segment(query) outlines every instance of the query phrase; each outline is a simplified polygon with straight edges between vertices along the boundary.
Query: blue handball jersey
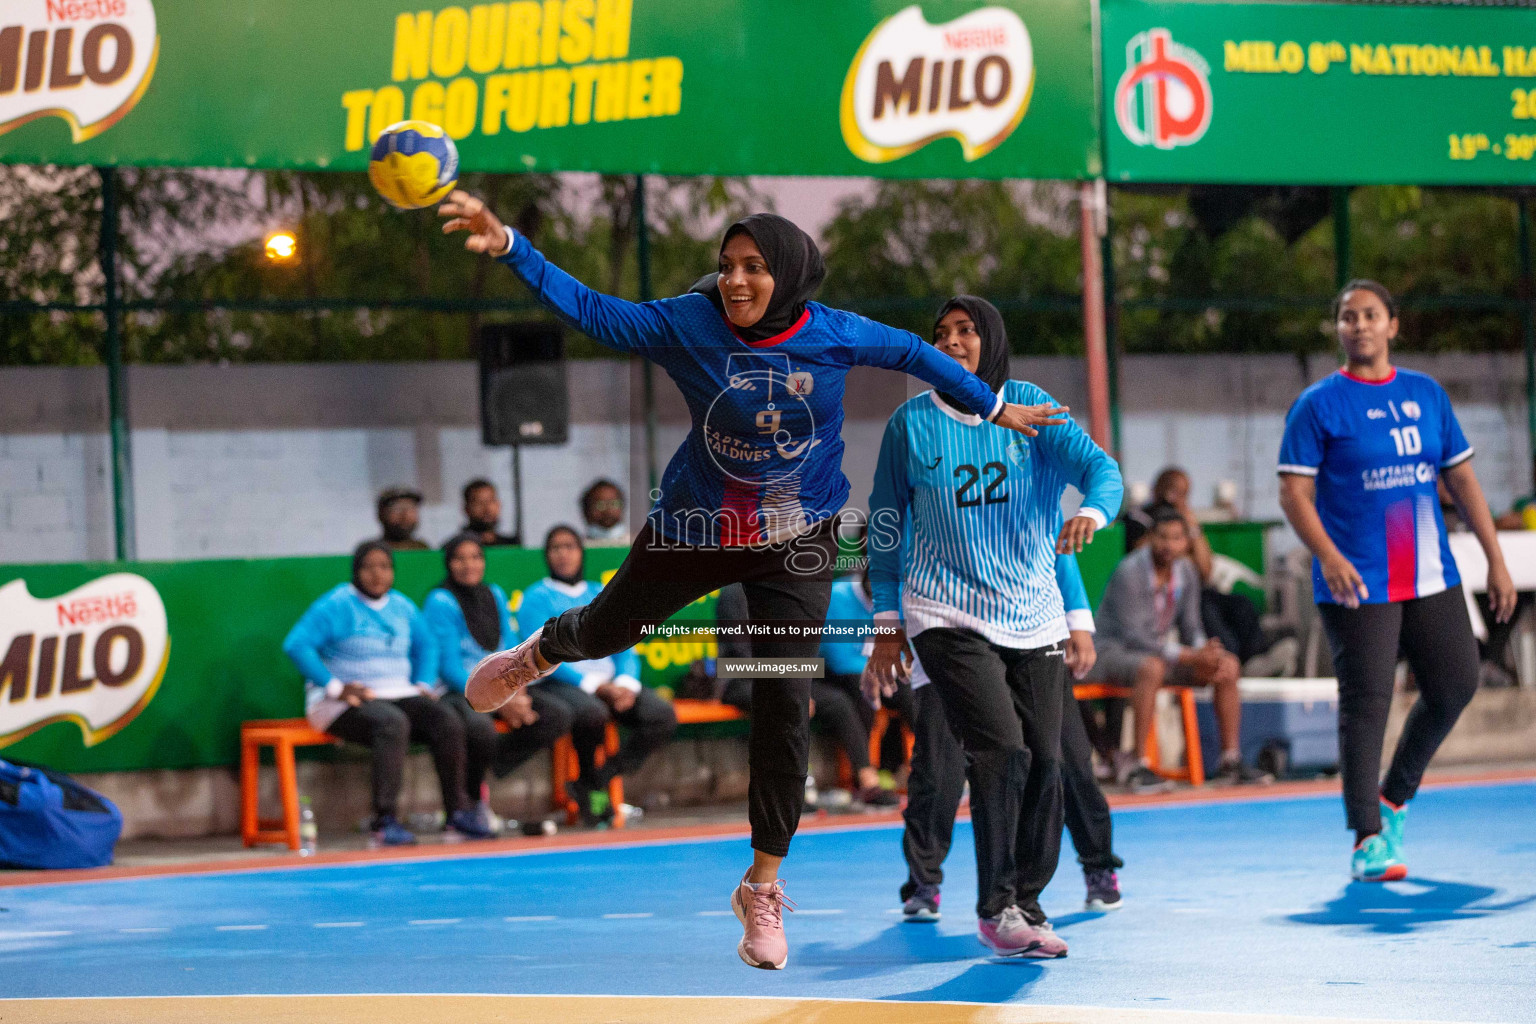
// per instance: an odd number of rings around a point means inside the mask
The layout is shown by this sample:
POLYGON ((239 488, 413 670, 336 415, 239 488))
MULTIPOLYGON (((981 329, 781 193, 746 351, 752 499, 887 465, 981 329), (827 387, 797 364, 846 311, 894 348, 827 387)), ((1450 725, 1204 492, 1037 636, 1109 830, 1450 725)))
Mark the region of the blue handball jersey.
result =
MULTIPOLYGON (((1117 464, 1074 422, 1041 428, 1033 439, 955 412, 929 392, 907 401, 891 418, 883 438, 870 500, 869 571, 875 613, 902 611, 910 636, 935 627, 967 628, 1002 646, 1025 649, 1048 645, 1068 636, 1055 546, 1063 521, 1061 500, 1069 483, 1084 495, 1080 512, 1103 526, 1119 512, 1123 485, 1117 464)), ((1052 402, 1051 396, 1032 383, 1008 380, 1001 391, 1005 401, 1029 405, 1052 402)))
MULTIPOLYGON (((1367 603, 1394 602, 1436 594, 1460 583, 1435 486, 1440 471, 1468 460, 1473 454, 1442 387, 1428 375, 1397 368, 1387 380, 1371 383, 1339 371, 1305 389, 1288 414, 1279 457, 1279 473, 1316 477, 1316 507, 1328 536, 1359 573, 1368 592, 1367 603)), ((1332 597, 1316 558, 1312 562, 1315 600, 1332 603, 1332 597)))
POLYGON ((688 437, 667 465, 649 521, 661 535, 685 545, 755 544, 787 539, 836 513, 845 503, 850 485, 841 471, 844 382, 847 371, 857 364, 905 371, 964 401, 976 413, 992 419, 1003 405, 981 380, 910 332, 895 330, 857 315, 810 302, 799 323, 777 336, 752 344, 738 338, 707 296, 692 293, 648 303, 633 303, 594 292, 551 264, 520 234, 514 233, 511 250, 501 258, 547 306, 573 326, 610 347, 647 358, 661 366, 681 390, 693 420, 688 437))

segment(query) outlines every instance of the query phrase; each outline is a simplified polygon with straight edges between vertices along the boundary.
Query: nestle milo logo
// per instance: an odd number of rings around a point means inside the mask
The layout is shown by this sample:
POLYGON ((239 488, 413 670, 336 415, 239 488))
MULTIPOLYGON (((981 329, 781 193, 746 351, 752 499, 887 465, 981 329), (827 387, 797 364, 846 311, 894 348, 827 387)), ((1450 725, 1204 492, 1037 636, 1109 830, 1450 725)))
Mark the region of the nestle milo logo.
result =
POLYGON ((101 134, 124 117, 148 89, 159 56, 156 16, 151 0, 7 0, 0 4, 0 135, 34 120, 55 115, 70 124, 74 142, 79 143, 101 134))
POLYGON ((916 4, 881 22, 869 35, 854 58, 846 76, 841 100, 840 119, 844 141, 853 154, 866 162, 881 163, 899 159, 943 137, 959 141, 965 161, 973 161, 993 151, 1013 133, 1028 108, 1034 80, 1032 42, 1024 22, 1014 10, 995 6, 983 7, 942 25, 930 25, 916 4))
POLYGON ((22 579, 0 586, 0 748, 55 722, 73 721, 80 727, 86 746, 92 746, 116 734, 138 715, 158 691, 169 656, 169 639, 165 607, 155 587, 143 577, 125 572, 101 577, 56 598, 33 598, 22 579))

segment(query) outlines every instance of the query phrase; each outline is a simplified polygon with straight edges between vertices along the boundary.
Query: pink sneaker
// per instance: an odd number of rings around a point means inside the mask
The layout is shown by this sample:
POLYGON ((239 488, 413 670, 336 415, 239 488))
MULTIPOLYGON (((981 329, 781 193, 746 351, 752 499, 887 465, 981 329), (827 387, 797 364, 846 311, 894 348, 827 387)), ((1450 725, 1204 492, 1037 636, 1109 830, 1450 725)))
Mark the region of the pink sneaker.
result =
POLYGON ((466 699, 475 710, 483 712, 493 711, 503 705, 522 688, 553 671, 555 666, 541 671, 537 666, 536 650, 542 635, 542 626, 524 640, 507 651, 493 653, 481 660, 471 672, 465 688, 466 699))
POLYGON ((1047 923, 1037 926, 1031 926, 1022 911, 1016 906, 1010 906, 995 918, 978 918, 978 939, 997 956, 1035 958, 1053 958, 1065 956, 1068 950, 1067 944, 1057 936, 1047 923))
POLYGON ((787 962, 788 948, 782 922, 782 913, 786 902, 793 911, 794 904, 784 895, 783 880, 760 884, 755 887, 746 881, 745 876, 742 881, 732 892, 731 906, 744 928, 744 935, 738 946, 738 954, 743 962, 750 966, 767 970, 781 970, 787 962))

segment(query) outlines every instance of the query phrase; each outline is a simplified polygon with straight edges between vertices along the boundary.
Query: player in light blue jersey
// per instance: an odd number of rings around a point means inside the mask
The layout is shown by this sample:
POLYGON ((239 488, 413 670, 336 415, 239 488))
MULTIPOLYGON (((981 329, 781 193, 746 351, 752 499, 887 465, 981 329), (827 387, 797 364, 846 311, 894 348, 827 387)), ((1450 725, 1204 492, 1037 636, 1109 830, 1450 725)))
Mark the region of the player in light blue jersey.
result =
POLYGON ((1288 414, 1279 457, 1281 505, 1296 533, 1314 554, 1314 593, 1333 653, 1338 684, 1341 769, 1348 827, 1356 832, 1351 871, 1356 880, 1385 881, 1406 877, 1402 845, 1408 800, 1414 796, 1428 764, 1477 688, 1478 655, 1437 495, 1436 480, 1442 478, 1488 559, 1488 593, 1496 620, 1507 621, 1518 597, 1502 555, 1489 509, 1471 465, 1472 452, 1442 387, 1428 376, 1393 366, 1389 352, 1399 326, 1392 294, 1373 280, 1347 283, 1334 303, 1335 325, 1346 356, 1346 366, 1303 391, 1288 414), (1406 654, 1420 689, 1384 781, 1380 776, 1380 763, 1400 647, 1406 654))
MULTIPOLYGON (((901 405, 885 428, 870 501, 869 560, 877 622, 901 620, 965 750, 970 767, 972 817, 978 868, 978 937, 1000 955, 1063 956, 1067 947, 1041 916, 1028 914, 1056 868, 1062 831, 1061 740, 1068 630, 1056 569, 1057 553, 1075 553, 1120 510, 1123 486, 1117 465, 1073 422, 1027 438, 992 428, 947 395, 929 391, 901 405), (1083 494, 1082 507, 1064 525, 1061 503, 1068 484, 1083 494)), ((962 295, 946 304, 933 330, 937 348, 994 385, 1009 402, 1054 403, 1037 385, 1007 379, 1008 347, 1001 316, 989 302, 962 295)), ((878 680, 905 673, 903 635, 877 640, 869 671, 878 680)))
MULTIPOLYGON (((523 622, 526 638, 510 651, 489 656, 471 675, 465 695, 481 711, 496 706, 559 664, 606 657, 634 645, 645 626, 659 624, 696 599, 731 583, 742 582, 754 623, 785 626, 783 637, 754 639, 754 653, 763 657, 814 658, 828 603, 836 548, 830 521, 846 500, 849 485, 841 470, 842 403, 847 372, 857 364, 907 371, 947 390, 964 414, 1031 435, 1066 411, 1050 403, 1032 409, 1004 400, 979 379, 914 336, 811 301, 825 273, 816 242, 785 218, 759 213, 730 226, 722 240, 718 270, 682 296, 639 304, 599 294, 549 263, 524 236, 510 230, 477 198, 455 191, 441 207, 445 231, 467 231, 466 249, 498 257, 559 317, 605 345, 658 363, 677 384, 691 413, 692 428, 663 475, 658 499, 622 567, 592 602, 541 623, 523 622), (815 627, 790 635, 789 622, 815 627)), ((779 970, 787 959, 778 871, 801 816, 809 743, 809 678, 753 687, 748 798, 754 862, 732 894, 732 908, 745 927, 738 954, 750 966, 779 970)))
MULTIPOLYGON (((906 922, 929 923, 939 920, 943 863, 949 852, 954 824, 966 779, 965 753, 950 727, 937 688, 933 687, 918 657, 911 664, 911 715, 915 737, 904 817, 903 851, 909 874, 899 893, 906 922)), ((1110 808, 1093 775, 1091 744, 1071 687, 1091 670, 1096 658, 1094 619, 1075 555, 1057 554, 1055 567, 1069 630, 1061 744, 1064 819, 1085 878, 1085 909, 1095 912, 1113 911, 1123 906, 1116 871, 1125 864, 1114 852, 1110 808)), ((1037 904, 1020 908, 1032 919, 1044 918, 1037 904)))

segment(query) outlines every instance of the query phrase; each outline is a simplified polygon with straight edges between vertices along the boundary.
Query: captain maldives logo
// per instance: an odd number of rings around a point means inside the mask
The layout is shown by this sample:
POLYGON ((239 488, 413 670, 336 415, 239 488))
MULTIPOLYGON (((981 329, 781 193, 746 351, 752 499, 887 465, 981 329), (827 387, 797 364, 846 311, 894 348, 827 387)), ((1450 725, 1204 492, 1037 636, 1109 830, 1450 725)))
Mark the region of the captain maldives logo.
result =
POLYGON ((50 724, 70 720, 80 727, 86 747, 102 742, 126 727, 151 702, 163 678, 170 647, 165 608, 156 588, 143 577, 125 572, 98 578, 62 596, 42 599, 31 596, 24 580, 15 580, 0 588, 0 736, 0 747, 7 746, 50 724))
POLYGON ((151 0, 3 0, 0 4, 0 135, 36 119, 55 116, 69 123, 74 143, 95 138, 126 116, 148 89, 157 61, 159 44, 155 11, 151 0))
POLYGON ((1004 7, 986 6, 942 25, 930 25, 916 4, 881 22, 865 40, 847 72, 841 97, 840 122, 845 143, 857 158, 874 164, 897 160, 945 136, 959 141, 965 161, 975 161, 996 149, 1013 133, 1027 111, 1034 83, 1033 51, 1029 31, 1017 13, 1004 7))
POLYGON ((1117 123, 1128 140, 1138 146, 1169 150, 1200 141, 1210 124, 1213 100, 1209 79, 1209 64, 1194 50, 1174 42, 1167 28, 1155 28, 1134 35, 1127 45, 1127 67, 1116 86, 1114 104, 1117 123))

